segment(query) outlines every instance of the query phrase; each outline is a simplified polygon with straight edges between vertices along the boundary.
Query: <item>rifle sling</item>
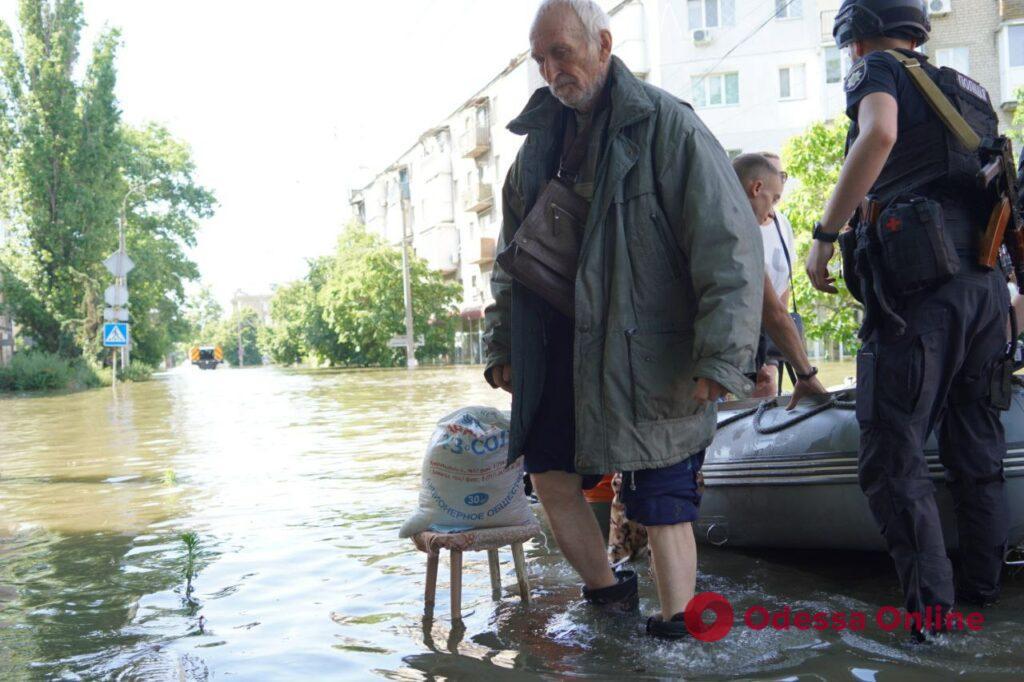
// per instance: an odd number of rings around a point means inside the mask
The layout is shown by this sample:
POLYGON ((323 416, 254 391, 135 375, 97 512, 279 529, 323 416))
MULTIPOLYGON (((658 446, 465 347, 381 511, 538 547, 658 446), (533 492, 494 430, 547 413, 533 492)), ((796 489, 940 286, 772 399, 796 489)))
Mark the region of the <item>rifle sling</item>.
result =
POLYGON ((967 150, 971 152, 976 152, 981 143, 981 139, 943 93, 928 74, 924 72, 918 60, 907 56, 895 50, 886 50, 886 52, 897 59, 905 68, 919 90, 935 112, 947 127, 967 150))

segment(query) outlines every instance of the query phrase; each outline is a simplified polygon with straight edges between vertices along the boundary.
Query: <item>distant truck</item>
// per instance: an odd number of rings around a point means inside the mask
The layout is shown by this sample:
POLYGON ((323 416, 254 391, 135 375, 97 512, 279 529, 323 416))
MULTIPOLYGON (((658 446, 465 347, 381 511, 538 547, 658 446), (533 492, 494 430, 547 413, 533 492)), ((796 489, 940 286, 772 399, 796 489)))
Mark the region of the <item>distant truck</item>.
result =
POLYGON ((203 370, 214 370, 217 366, 223 362, 223 352, 220 346, 195 346, 190 349, 190 357, 192 364, 197 366, 203 370))

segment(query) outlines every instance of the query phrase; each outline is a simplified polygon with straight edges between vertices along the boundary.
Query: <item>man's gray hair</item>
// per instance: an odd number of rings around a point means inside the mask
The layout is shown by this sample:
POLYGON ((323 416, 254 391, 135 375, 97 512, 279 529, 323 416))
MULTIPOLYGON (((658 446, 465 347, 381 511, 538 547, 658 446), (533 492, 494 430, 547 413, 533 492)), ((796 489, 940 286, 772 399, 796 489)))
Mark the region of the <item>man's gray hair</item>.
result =
POLYGON ((552 10, 559 8, 569 8, 576 14, 583 26, 590 43, 599 43, 601 31, 610 31, 610 20, 608 15, 595 0, 543 0, 537 11, 531 30, 532 35, 542 17, 552 10))

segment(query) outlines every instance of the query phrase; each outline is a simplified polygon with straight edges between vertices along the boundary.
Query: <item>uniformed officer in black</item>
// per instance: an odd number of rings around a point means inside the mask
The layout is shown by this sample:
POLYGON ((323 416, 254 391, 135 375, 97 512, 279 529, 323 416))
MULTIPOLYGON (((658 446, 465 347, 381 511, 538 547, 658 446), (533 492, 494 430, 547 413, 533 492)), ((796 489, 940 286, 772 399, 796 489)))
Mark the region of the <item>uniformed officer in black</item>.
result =
MULTIPOLYGON (((853 217, 859 249, 866 234, 866 215, 858 207, 866 195, 882 201, 881 206, 926 206, 929 198, 941 206, 950 261, 960 261, 957 274, 914 294, 894 290, 878 249, 857 262, 857 279, 868 315, 858 362, 857 416, 860 424, 859 479, 896 566, 908 611, 923 614, 927 606, 950 609, 955 600, 981 605, 996 600, 1008 532, 1008 511, 1001 464, 1006 452, 999 411, 990 396, 993 374, 1000 371, 1005 348, 1009 298, 1003 273, 976 265, 978 242, 992 203, 973 187, 980 161, 957 142, 928 104, 902 63, 886 49, 916 58, 979 135, 996 135, 997 119, 983 87, 963 75, 933 67, 914 49, 927 40, 930 26, 923 0, 845 0, 833 26, 839 48, 850 48, 855 63, 845 81, 851 129, 846 158, 836 188, 815 231, 806 267, 815 288, 835 294, 834 280, 827 271, 838 233, 853 217), (923 447, 934 427, 939 427, 940 460, 955 504, 960 552, 956 593, 923 447)), ((871 235, 895 235, 902 223, 891 215, 883 226, 879 221, 871 235)), ((933 244, 922 242, 908 260, 931 257, 933 244)))

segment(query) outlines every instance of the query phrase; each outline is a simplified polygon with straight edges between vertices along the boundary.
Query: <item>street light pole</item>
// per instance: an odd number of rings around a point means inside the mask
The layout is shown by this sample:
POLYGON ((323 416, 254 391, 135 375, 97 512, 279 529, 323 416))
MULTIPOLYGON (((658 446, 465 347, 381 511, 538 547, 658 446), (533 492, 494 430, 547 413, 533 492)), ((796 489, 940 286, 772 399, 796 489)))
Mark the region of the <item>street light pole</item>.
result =
POLYGON ((407 180, 401 186, 402 198, 401 204, 402 210, 402 265, 405 318, 405 342, 407 358, 407 368, 412 369, 418 367, 418 362, 415 356, 416 341, 415 336, 412 303, 411 276, 409 249, 409 244, 411 237, 409 233, 409 218, 411 201, 408 192, 407 180))

